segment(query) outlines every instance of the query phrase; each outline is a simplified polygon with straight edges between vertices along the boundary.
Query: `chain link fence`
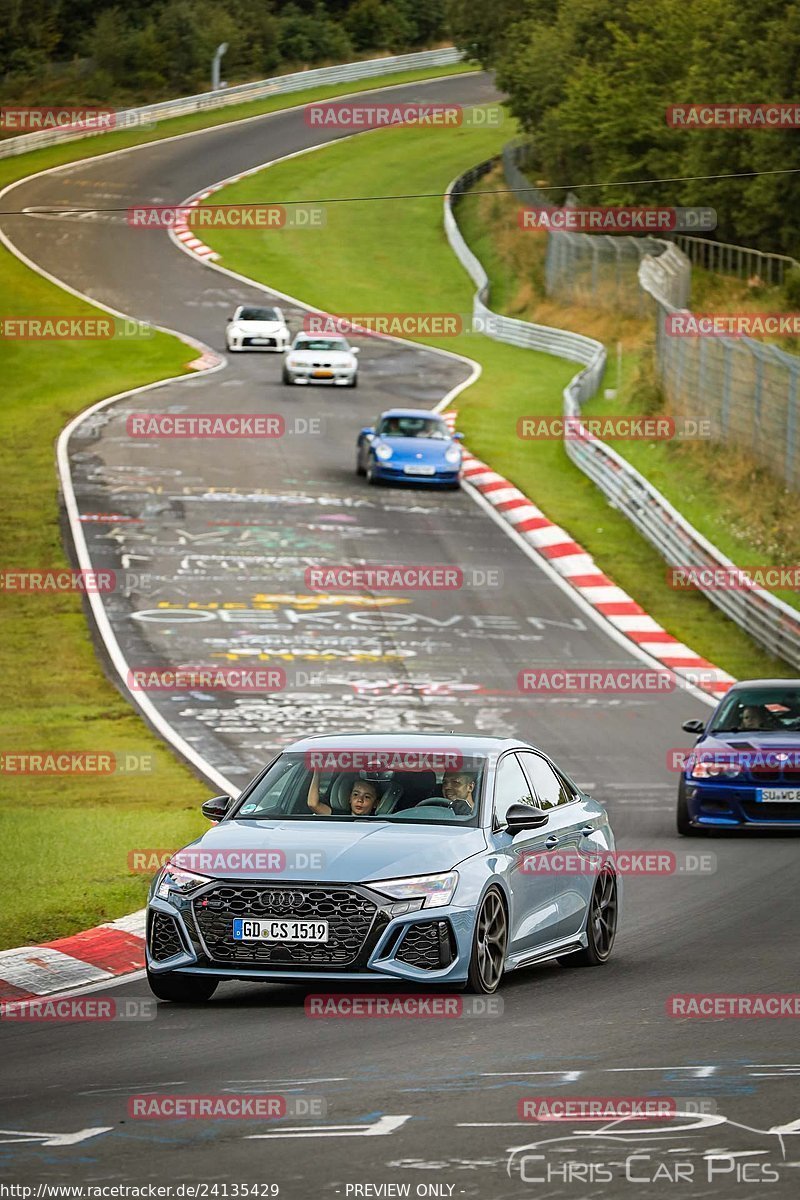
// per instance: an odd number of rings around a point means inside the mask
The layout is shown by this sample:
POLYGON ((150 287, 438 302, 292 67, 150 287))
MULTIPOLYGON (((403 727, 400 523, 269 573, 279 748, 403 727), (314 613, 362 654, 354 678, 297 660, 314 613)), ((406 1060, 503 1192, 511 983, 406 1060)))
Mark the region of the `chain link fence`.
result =
MULTIPOLYGON (((790 490, 800 490, 800 434, 798 430, 800 359, 776 347, 745 336, 711 336, 686 333, 670 318, 681 312, 688 315, 692 262, 749 279, 755 275, 767 282, 783 282, 786 271, 797 263, 789 256, 775 255, 680 234, 671 236, 671 240, 557 231, 548 234, 546 285, 548 294, 568 303, 592 303, 601 308, 641 316, 654 315, 656 373, 670 416, 707 421, 713 440, 740 448, 779 475, 790 490)), ((510 143, 502 153, 506 181, 521 203, 553 205, 532 185, 524 173, 525 145, 510 143)))
MULTIPOLYGON (((548 234, 545 276, 547 294, 565 303, 600 304, 634 316, 645 317, 649 310, 648 300, 639 286, 638 269, 645 256, 656 257, 669 251, 670 242, 660 238, 590 234, 560 230, 548 234)), ((535 187, 524 173, 527 149, 524 143, 513 142, 504 147, 502 156, 505 180, 521 204, 549 211, 558 206, 546 194, 535 187)), ((675 303, 682 307, 688 302, 692 269, 687 260, 685 266, 674 275, 672 293, 675 303)), ((566 193, 564 207, 577 207, 577 198, 571 193, 566 193)))

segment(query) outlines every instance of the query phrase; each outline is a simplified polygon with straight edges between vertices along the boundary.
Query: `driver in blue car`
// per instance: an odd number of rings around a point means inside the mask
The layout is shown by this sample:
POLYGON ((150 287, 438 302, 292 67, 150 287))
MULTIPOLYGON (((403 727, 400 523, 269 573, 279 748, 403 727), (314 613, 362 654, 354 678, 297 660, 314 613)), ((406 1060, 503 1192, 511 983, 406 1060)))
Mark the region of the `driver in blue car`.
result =
POLYGON ((474 812, 475 802, 474 794, 476 778, 473 773, 461 770, 452 770, 445 773, 442 783, 442 796, 449 801, 452 811, 457 815, 470 815, 474 812))
MULTIPOLYGON (((366 816, 373 815, 378 799, 378 789, 376 783, 359 778, 355 780, 351 788, 349 799, 351 815, 356 816, 366 816)), ((308 806, 316 815, 328 815, 332 814, 332 807, 320 799, 319 786, 319 772, 314 770, 310 784, 307 799, 308 806)))

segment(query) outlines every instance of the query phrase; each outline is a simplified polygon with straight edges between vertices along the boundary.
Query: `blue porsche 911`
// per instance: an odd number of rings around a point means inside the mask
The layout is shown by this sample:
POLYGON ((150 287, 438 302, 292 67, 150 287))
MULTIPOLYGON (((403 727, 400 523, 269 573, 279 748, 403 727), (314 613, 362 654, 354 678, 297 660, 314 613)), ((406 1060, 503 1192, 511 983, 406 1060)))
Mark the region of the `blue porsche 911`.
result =
POLYGON ((704 831, 752 828, 800 828, 800 680, 739 681, 729 690, 708 721, 690 720, 683 723, 683 730, 700 735, 683 767, 679 787, 677 815, 678 832, 691 837, 704 831))
POLYGON ((462 465, 461 433, 451 433, 444 419, 433 411, 394 408, 383 413, 375 426, 365 427, 360 431, 357 442, 356 470, 358 475, 365 475, 370 484, 393 481, 418 484, 422 483, 454 488, 459 488, 462 465))
POLYGON ((235 800, 225 796, 206 801, 202 810, 216 825, 175 855, 152 881, 147 914, 147 975, 152 992, 162 1001, 189 1002, 207 999, 222 981, 396 983, 465 985, 477 993, 494 993, 506 972, 551 958, 568 967, 599 966, 609 959, 616 935, 620 896, 614 841, 604 806, 585 794, 543 752, 520 742, 483 736, 374 735, 308 738, 288 746, 235 800))

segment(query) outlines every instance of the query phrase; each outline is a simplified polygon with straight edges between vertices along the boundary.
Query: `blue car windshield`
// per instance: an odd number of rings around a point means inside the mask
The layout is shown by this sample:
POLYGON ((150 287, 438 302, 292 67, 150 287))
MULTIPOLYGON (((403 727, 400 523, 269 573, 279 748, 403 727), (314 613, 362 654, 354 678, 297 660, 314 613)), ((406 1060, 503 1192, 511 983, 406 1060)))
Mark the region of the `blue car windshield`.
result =
POLYGON ((724 700, 714 721, 711 733, 737 732, 800 732, 800 688, 777 685, 773 687, 744 688, 733 691, 724 700))
POLYGON ((451 434, 445 422, 438 418, 431 418, 396 416, 382 418, 377 431, 381 437, 450 439, 451 434))
POLYGON ((373 751, 327 749, 283 754, 243 794, 232 815, 233 819, 277 819, 320 823, 365 820, 380 821, 398 825, 417 824, 477 825, 485 770, 485 756, 466 756, 447 751, 382 751, 378 759, 373 751))

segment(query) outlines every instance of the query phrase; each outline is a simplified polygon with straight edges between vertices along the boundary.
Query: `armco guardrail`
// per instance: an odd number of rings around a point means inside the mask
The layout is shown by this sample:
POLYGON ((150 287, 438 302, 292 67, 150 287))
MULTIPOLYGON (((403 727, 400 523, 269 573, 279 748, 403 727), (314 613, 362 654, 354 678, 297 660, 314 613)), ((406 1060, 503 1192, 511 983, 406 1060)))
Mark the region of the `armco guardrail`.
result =
MULTIPOLYGON (((163 120, 196 112, 211 110, 276 94, 288 93, 327 84, 368 79, 377 76, 430 67, 453 65, 462 59, 462 53, 452 46, 438 49, 308 70, 191 96, 122 111, 116 114, 114 130, 145 127, 163 120)), ((0 141, 0 158, 10 157, 61 142, 101 135, 102 131, 72 126, 66 126, 48 130, 41 130, 0 141)))
MULTIPOLYGON (((572 461, 585 473, 673 567, 691 566, 736 573, 737 567, 684 518, 652 484, 615 451, 601 441, 589 436, 565 438, 565 448, 572 461)), ((496 340, 540 350, 585 366, 570 382, 564 392, 564 416, 579 417, 582 406, 600 387, 607 355, 601 343, 581 335, 502 316, 488 309, 489 281, 484 268, 463 239, 454 214, 459 196, 490 170, 497 160, 491 160, 471 169, 450 184, 445 197, 444 224, 449 244, 477 287, 473 300, 473 318, 478 329, 496 340)), ((763 589, 733 590, 702 589, 703 594, 762 646, 795 667, 800 668, 800 613, 763 589)), ((664 256, 650 261, 651 270, 664 256)))

